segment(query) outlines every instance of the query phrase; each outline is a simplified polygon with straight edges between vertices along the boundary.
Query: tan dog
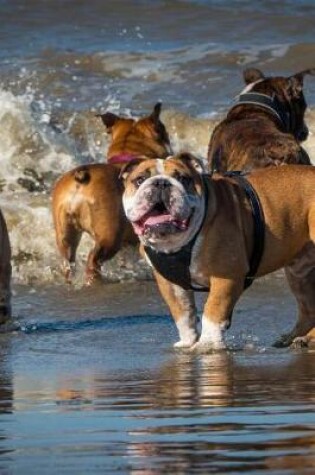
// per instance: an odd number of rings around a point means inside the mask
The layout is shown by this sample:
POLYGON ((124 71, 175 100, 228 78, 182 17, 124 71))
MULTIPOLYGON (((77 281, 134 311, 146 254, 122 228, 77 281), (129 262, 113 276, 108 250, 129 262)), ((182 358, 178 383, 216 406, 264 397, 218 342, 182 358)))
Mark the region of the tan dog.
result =
POLYGON ((118 178, 121 167, 127 162, 140 155, 150 157, 160 156, 165 157, 170 153, 170 144, 168 135, 164 126, 160 120, 161 104, 157 103, 151 115, 137 120, 119 117, 109 112, 100 116, 108 131, 111 136, 111 143, 108 150, 107 164, 91 164, 78 167, 62 176, 57 182, 52 192, 52 206, 57 245, 65 263, 65 275, 68 282, 74 276, 76 252, 83 232, 87 232, 95 240, 95 245, 89 254, 86 269, 86 281, 89 285, 96 277, 100 276, 100 268, 103 262, 114 256, 124 243, 136 242, 133 232, 124 215, 121 198, 122 194, 122 187, 118 178))
POLYGON ((11 275, 12 271, 11 264, 11 250, 8 232, 5 220, 1 211, 0 212, 0 324, 7 322, 11 316, 11 275))
POLYGON ((244 289, 254 277, 263 276, 291 263, 297 257, 306 261, 301 275, 290 276, 289 283, 299 305, 299 314, 297 323, 292 331, 277 343, 283 346, 290 345, 296 338, 302 337, 315 326, 315 262, 313 258, 315 246, 315 168, 295 165, 288 167, 272 167, 254 172, 247 176, 246 187, 239 178, 201 175, 201 163, 192 156, 183 154, 163 160, 134 161, 124 167, 121 174, 125 188, 123 199, 125 212, 141 242, 146 255, 154 266, 154 273, 160 290, 169 307, 178 329, 180 340, 175 346, 209 350, 224 347, 223 331, 230 326, 233 309, 244 289), (196 309, 192 290, 200 290, 201 288, 210 289, 202 317, 202 329, 200 337, 197 330, 196 309), (257 204, 259 204, 260 217, 264 217, 265 224, 260 235, 255 234, 261 223, 257 223, 257 204), (258 261, 256 260, 257 240, 263 243, 258 261), (248 188, 255 196, 249 200, 248 188))
POLYGON ((283 77, 266 77, 259 69, 246 69, 244 73, 244 79, 247 86, 241 93, 237 101, 229 111, 226 118, 216 126, 210 140, 208 152, 208 160, 211 171, 223 172, 229 170, 248 170, 272 165, 291 164, 312 164, 305 150, 300 146, 300 142, 307 140, 308 130, 304 120, 305 111, 307 106, 303 92, 303 80, 305 75, 310 74, 315 75, 315 69, 305 70, 287 78, 283 77))

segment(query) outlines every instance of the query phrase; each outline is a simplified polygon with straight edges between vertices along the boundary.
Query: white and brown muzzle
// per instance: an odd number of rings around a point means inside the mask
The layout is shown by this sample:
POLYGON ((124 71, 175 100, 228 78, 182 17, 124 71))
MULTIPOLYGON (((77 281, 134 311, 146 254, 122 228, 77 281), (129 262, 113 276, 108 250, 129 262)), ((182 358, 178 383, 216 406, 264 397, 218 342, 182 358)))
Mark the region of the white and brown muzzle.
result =
POLYGON ((164 252, 174 252, 186 244, 198 230, 203 218, 205 208, 202 181, 200 173, 202 169, 201 163, 193 157, 187 154, 181 155, 164 159, 155 159, 137 160, 127 165, 122 171, 121 175, 124 179, 125 189, 123 197, 124 210, 136 233, 143 244, 164 252))

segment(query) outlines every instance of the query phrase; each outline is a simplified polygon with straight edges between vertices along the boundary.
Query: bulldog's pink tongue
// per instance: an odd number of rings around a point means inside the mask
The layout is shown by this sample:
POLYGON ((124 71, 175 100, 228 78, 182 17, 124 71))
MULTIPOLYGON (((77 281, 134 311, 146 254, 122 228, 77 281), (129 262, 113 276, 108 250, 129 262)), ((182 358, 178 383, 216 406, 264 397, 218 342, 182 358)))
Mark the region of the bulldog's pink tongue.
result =
POLYGON ((146 217, 146 218, 134 223, 133 224, 134 230, 136 234, 140 235, 144 233, 146 228, 157 226, 157 225, 169 222, 173 223, 178 229, 185 230, 188 225, 189 219, 181 221, 176 219, 170 214, 164 213, 166 214, 154 214, 146 217))
POLYGON ((152 226, 155 225, 171 221, 173 221, 174 218, 169 214, 161 214, 159 215, 152 215, 147 218, 144 223, 144 225, 152 226))

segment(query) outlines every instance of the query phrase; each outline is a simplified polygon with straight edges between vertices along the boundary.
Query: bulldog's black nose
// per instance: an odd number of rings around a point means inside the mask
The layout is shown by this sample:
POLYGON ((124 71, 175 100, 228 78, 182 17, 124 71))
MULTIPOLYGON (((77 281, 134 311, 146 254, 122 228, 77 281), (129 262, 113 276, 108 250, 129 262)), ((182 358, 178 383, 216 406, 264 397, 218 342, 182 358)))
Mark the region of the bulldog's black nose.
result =
POLYGON ((159 178, 154 181, 154 186, 161 188, 168 188, 172 185, 171 184, 167 179, 161 178, 159 178))

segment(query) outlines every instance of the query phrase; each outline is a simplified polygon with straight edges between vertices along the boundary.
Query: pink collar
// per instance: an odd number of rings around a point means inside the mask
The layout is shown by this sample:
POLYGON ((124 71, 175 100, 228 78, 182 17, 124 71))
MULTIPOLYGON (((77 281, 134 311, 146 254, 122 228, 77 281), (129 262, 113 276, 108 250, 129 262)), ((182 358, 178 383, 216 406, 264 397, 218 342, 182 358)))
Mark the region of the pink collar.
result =
POLYGON ((108 158, 108 163, 112 164, 121 163, 126 163, 136 158, 136 157, 137 156, 126 153, 121 153, 108 158))

